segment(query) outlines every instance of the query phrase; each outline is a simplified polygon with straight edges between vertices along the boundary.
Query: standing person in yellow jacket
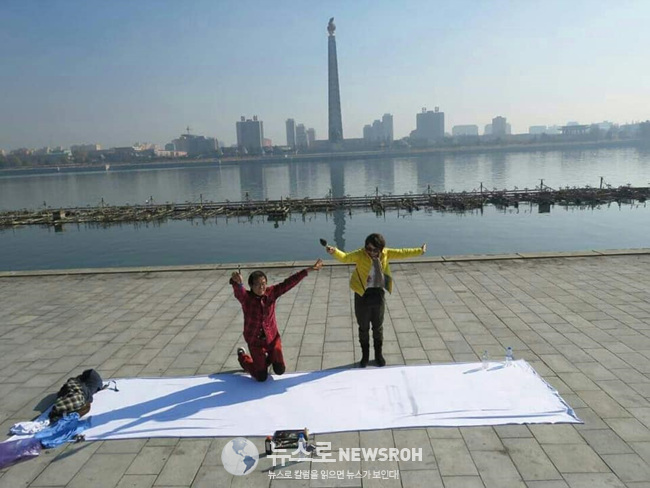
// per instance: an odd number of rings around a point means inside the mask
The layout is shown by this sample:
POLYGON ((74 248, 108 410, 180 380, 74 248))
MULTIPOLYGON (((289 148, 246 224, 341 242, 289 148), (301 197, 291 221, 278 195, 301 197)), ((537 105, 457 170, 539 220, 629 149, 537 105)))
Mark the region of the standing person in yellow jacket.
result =
POLYGON ((392 291, 392 277, 389 263, 389 259, 402 259, 421 255, 426 252, 426 243, 417 248, 407 248, 397 249, 387 248, 385 239, 381 234, 373 233, 366 238, 364 247, 348 253, 342 251, 332 246, 326 246, 327 253, 344 263, 355 263, 356 267, 350 279, 350 287, 354 293, 355 314, 359 327, 359 339, 363 355, 358 366, 365 368, 369 361, 369 330, 372 323, 373 340, 376 364, 381 367, 387 364, 382 354, 383 340, 383 325, 385 306, 384 290, 392 291))

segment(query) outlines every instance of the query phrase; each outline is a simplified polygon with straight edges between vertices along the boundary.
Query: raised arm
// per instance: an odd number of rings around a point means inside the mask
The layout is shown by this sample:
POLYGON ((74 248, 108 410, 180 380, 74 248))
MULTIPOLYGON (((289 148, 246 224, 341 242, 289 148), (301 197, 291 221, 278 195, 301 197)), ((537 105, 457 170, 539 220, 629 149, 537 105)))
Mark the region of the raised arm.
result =
POLYGON ((233 288, 233 293, 240 303, 243 303, 246 295, 246 291, 243 284, 243 278, 240 272, 233 272, 229 281, 233 288))
POLYGON ((331 246, 326 246, 326 252, 331 255, 336 259, 341 262, 346 263, 356 263, 359 258, 360 254, 364 252, 364 250, 360 249, 347 253, 344 252, 335 247, 331 246))
POLYGON ((426 252, 426 244, 422 244, 422 246, 418 248, 405 248, 397 249, 387 248, 386 250, 388 259, 402 259, 419 256, 426 252))
POLYGON ((308 275, 309 271, 317 271, 321 269, 323 265, 322 259, 318 259, 315 264, 298 272, 293 274, 280 283, 271 287, 267 294, 274 300, 278 298, 293 288, 303 279, 308 275))

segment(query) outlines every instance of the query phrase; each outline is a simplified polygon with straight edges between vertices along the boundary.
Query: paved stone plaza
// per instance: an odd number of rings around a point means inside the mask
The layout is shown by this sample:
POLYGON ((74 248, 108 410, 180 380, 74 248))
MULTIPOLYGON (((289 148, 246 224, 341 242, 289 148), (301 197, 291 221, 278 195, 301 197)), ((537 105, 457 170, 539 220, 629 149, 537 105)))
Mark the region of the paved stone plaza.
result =
MULTIPOLYGON (((513 346, 516 357, 528 360, 542 377, 558 390, 585 424, 386 430, 319 435, 316 441, 331 441, 333 447, 422 447, 423 462, 375 462, 297 463, 283 470, 293 479, 270 479, 271 460, 262 457, 253 474, 233 478, 221 465, 221 450, 230 438, 151 439, 76 443, 43 452, 39 457, 0 471, 0 487, 173 487, 326 486, 485 488, 549 488, 650 487, 650 253, 619 255, 615 252, 540 258, 522 254, 503 259, 434 258, 392 262, 396 288, 388 300, 385 328, 387 365, 477 361, 484 349, 494 358, 503 357, 504 346, 513 346), (323 469, 344 472, 343 479, 295 479, 295 473, 323 469), (372 477, 383 470, 400 475, 398 480, 372 477), (368 473, 361 479, 347 474, 368 473)), ((228 284, 231 268, 211 266, 201 269, 105 273, 0 275, 0 425, 5 433, 13 423, 35 418, 67 378, 93 367, 105 378, 198 375, 239 370, 235 352, 242 342, 242 311, 228 284)), ((352 267, 333 264, 313 273, 278 302, 277 313, 289 372, 352 366, 360 357, 348 280, 352 267)), ((284 278, 294 270, 287 264, 265 267, 271 284, 284 278)), ((263 454, 263 438, 255 438, 255 444, 263 454)))

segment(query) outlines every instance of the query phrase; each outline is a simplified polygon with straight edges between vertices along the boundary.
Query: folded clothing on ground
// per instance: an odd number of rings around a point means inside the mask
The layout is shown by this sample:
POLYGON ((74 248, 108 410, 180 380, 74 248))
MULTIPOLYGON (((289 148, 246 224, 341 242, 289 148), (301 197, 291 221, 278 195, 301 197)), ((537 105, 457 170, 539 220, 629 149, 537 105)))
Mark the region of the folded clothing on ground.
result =
POLYGON ((82 416, 86 414, 90 409, 90 404, 93 400, 93 394, 102 389, 102 380, 100 375, 93 369, 87 369, 78 377, 69 378, 61 388, 57 394, 57 398, 50 412, 49 417, 50 421, 54 422, 67 414, 75 412, 82 416))
POLYGON ((51 426, 46 428, 35 434, 34 438, 38 440, 44 448, 51 448, 56 447, 66 442, 70 442, 76 440, 77 436, 91 425, 89 420, 80 420, 79 414, 75 412, 64 416, 51 426))
POLYGON ((38 419, 34 421, 19 422, 13 425, 10 429, 11 434, 23 436, 27 435, 31 435, 36 433, 42 430, 50 425, 49 419, 38 419))

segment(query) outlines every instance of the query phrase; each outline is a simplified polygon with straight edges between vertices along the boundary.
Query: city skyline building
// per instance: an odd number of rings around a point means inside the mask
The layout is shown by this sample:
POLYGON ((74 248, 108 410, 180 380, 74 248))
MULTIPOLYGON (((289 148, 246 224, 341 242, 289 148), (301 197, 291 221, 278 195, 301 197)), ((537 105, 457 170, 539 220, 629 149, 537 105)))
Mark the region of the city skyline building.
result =
POLYGON ((287 119, 285 124, 286 126, 286 134, 287 146, 294 148, 296 147, 296 124, 294 118, 287 119))
POLYGON ((534 126, 529 126, 529 134, 534 135, 539 135, 543 134, 550 135, 558 135, 562 133, 559 129, 559 126, 555 125, 551 126, 541 125, 536 125, 534 126))
POLYGON ((249 154, 258 154, 262 153, 264 136, 263 127, 263 122, 259 120, 255 114, 252 120, 241 116, 240 121, 236 123, 237 145, 240 150, 245 151, 249 154))
POLYGON ((386 113, 382 116, 382 123, 384 140, 387 142, 392 143, 394 139, 393 118, 392 114, 386 113))
POLYGON ((307 134, 307 139, 309 147, 313 146, 316 140, 316 132, 314 128, 308 128, 306 132, 307 134))
POLYGON ((304 124, 297 124, 296 127, 296 147, 304 149, 309 146, 306 129, 304 124))
POLYGON ((492 135, 496 137, 503 136, 507 135, 507 122, 505 117, 501 116, 498 116, 492 119, 492 135))
POLYGON ((436 143, 442 141, 445 137, 444 112, 439 111, 439 107, 435 107, 434 111, 427 110, 424 106, 421 112, 416 115, 416 128, 411 134, 411 138, 419 140, 427 144, 436 143))
POLYGON ((387 143, 389 144, 393 142, 393 116, 387 113, 383 115, 381 120, 377 119, 371 124, 368 124, 363 127, 363 140, 367 143, 387 143))
POLYGON ((342 120, 340 94, 338 70, 337 53, 334 18, 332 17, 329 21, 327 28, 328 34, 328 123, 328 138, 330 143, 335 143, 343 140, 342 120))
POLYGON ((453 126, 452 131, 452 136, 479 136, 479 129, 478 125, 470 124, 465 125, 459 125, 453 126))
POLYGON ((183 152, 191 157, 203 154, 211 154, 218 150, 218 142, 216 138, 207 138, 203 136, 188 134, 182 134, 179 138, 175 139, 169 144, 165 144, 165 150, 175 152, 183 152))
MULTIPOLYGON (((485 125, 484 130, 484 134, 482 134, 486 136, 490 136, 494 135, 493 132, 493 125, 494 124, 490 123, 485 125)), ((512 135, 511 124, 506 122, 505 127, 505 135, 512 135)))
POLYGON ((70 147, 70 151, 74 153, 77 152, 87 152, 98 151, 102 149, 102 145, 95 143, 93 144, 83 144, 71 145, 70 147))

